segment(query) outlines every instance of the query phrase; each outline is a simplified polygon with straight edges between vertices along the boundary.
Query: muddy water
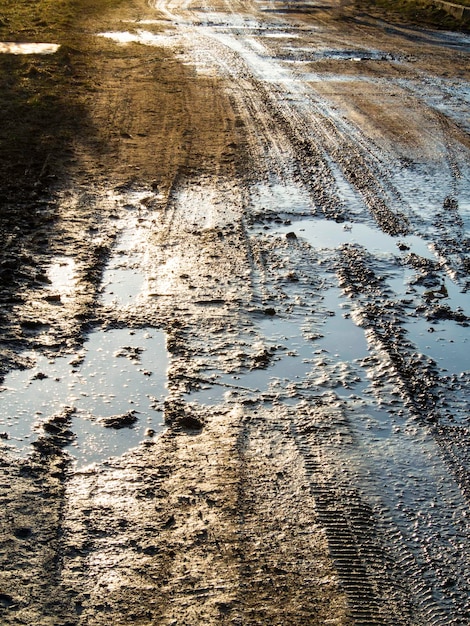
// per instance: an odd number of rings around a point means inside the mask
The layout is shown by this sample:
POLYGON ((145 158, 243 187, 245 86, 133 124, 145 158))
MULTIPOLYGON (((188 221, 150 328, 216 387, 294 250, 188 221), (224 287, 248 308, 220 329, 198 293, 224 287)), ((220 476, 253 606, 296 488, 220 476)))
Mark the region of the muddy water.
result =
POLYGON ((42 426, 52 418, 61 414, 68 408, 73 409, 71 428, 73 437, 67 449, 79 466, 104 460, 110 456, 119 456, 136 445, 145 438, 147 432, 151 434, 162 430, 162 403, 166 393, 166 372, 168 365, 164 334, 159 330, 150 329, 124 329, 96 330, 88 336, 80 353, 50 360, 40 354, 30 353, 22 355, 34 364, 31 368, 10 373, 5 379, 0 395, 1 428, 7 436, 6 443, 24 456, 31 452, 30 444, 43 434, 42 426), (107 418, 123 416, 131 412, 138 419, 130 425, 107 427, 107 418))
POLYGON ((101 297, 103 304, 115 306, 131 306, 140 295, 144 295, 146 284, 144 261, 145 263, 145 239, 147 235, 147 229, 138 223, 138 218, 133 217, 129 220, 125 220, 119 235, 118 242, 114 249, 114 253, 104 272, 102 282, 101 297))

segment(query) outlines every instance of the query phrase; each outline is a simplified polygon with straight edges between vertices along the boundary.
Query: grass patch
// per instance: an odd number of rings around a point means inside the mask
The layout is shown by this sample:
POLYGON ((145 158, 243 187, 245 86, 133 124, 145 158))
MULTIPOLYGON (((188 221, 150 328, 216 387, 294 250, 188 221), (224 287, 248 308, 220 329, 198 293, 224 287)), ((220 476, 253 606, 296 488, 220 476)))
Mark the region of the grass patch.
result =
MULTIPOLYGON (((395 19, 404 22, 418 26, 427 26, 442 29, 468 32, 470 29, 470 20, 458 20, 437 6, 430 0, 358 0, 356 4, 357 8, 372 11, 386 16, 391 19, 395 19)), ((456 0, 455 3, 470 6, 470 0, 456 0)))

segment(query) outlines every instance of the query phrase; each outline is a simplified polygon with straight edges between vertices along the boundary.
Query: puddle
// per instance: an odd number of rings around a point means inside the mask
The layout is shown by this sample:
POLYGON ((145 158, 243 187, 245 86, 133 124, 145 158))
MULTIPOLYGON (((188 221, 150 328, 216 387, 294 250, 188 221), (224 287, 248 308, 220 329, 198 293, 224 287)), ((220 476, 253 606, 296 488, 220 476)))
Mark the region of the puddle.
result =
POLYGON ((238 374, 228 374, 218 375, 204 385, 201 390, 195 391, 188 395, 188 400, 211 406, 228 401, 230 397, 241 395, 248 397, 253 394, 268 393, 281 393, 286 392, 286 386, 301 382, 311 369, 313 364, 303 359, 300 355, 288 355, 279 352, 267 368, 256 369, 238 374))
POLYGON ((362 328, 356 325, 349 315, 347 305, 342 296, 340 288, 331 288, 325 294, 324 301, 324 305, 331 314, 326 319, 323 327, 321 328, 322 338, 315 342, 315 345, 326 351, 330 355, 342 361, 352 361, 364 358, 368 353, 368 347, 364 332, 362 328))
POLYGON ((327 50, 321 52, 317 55, 323 58, 327 58, 337 60, 366 61, 364 60, 383 61, 396 61, 401 59, 394 55, 380 51, 362 50, 327 50))
POLYGON ((310 52, 312 60, 316 60, 327 59, 343 61, 356 61, 356 62, 372 60, 373 61, 400 61, 401 58, 390 53, 376 50, 335 50, 328 49, 322 50, 318 50, 311 48, 303 48, 299 49, 293 48, 294 51, 299 50, 303 52, 310 52))
POLYGON ((453 374, 459 374, 465 371, 470 371, 470 363, 469 354, 470 350, 469 329, 451 320, 444 320, 434 323, 421 319, 416 319, 404 325, 407 332, 407 339, 411 341, 420 352, 433 359, 441 370, 453 374))
POLYGON ((148 294, 148 281, 146 277, 145 266, 147 251, 148 224, 145 218, 146 212, 130 210, 129 215, 122 223, 120 234, 117 242, 113 250, 113 254, 103 274, 101 293, 101 300, 104 305, 125 307, 134 304, 137 299, 148 294))
POLYGON ((313 344, 304 338, 301 329, 301 320, 292 321, 275 318, 269 318, 259 323, 258 328, 261 336, 267 340, 260 345, 268 347, 275 345, 278 349, 267 367, 234 374, 213 375, 211 380, 203 388, 188 395, 188 400, 208 405, 214 405, 229 400, 230 396, 237 395, 249 396, 255 394, 272 392, 276 393, 285 391, 287 385, 302 381, 312 369, 312 361, 314 349, 313 344))
POLYGON ((324 358, 331 357, 336 362, 351 362, 365 357, 369 352, 364 332, 348 315, 347 308, 339 288, 327 290, 324 300, 323 323, 319 329, 322 336, 312 340, 303 329, 305 320, 299 319, 291 320, 274 317, 265 319, 258 324, 258 330, 263 339, 263 345, 279 347, 268 367, 237 374, 214 376, 203 389, 189 394, 188 399, 202 404, 213 405, 227 401, 235 394, 245 395, 264 393, 288 394, 288 387, 301 383, 315 371, 315 361, 320 356, 324 358))
POLYGON ((104 305, 127 306, 133 304, 143 291, 146 284, 145 280, 138 270, 126 267, 126 260, 113 259, 110 263, 105 271, 103 278, 103 286, 102 301, 104 305))
POLYGON ((139 295, 143 293, 146 282, 142 269, 142 265, 145 254, 141 247, 142 243, 139 230, 128 227, 121 234, 113 254, 103 274, 101 299, 104 305, 127 306, 133 303, 139 295))
POLYGON ((0 53, 3 53, 17 55, 26 55, 39 54, 43 55, 50 54, 54 54, 59 49, 60 45, 51 43, 27 43, 5 42, 0 42, 0 53))
POLYGON ((410 295, 416 292, 416 288, 412 284, 412 282, 417 273, 414 270, 406 268, 400 268, 392 277, 388 279, 388 285, 397 296, 405 296, 410 295))
POLYGON ((30 444, 38 438, 41 424, 67 407, 75 407, 71 429, 77 438, 66 448, 79 465, 97 462, 114 455, 120 455, 138 444, 144 438, 146 429, 163 430, 162 417, 158 409, 165 395, 168 360, 164 334, 156 329, 133 329, 98 330, 90 334, 80 354, 50 360, 33 352, 26 355, 35 361, 34 367, 21 371, 13 371, 6 376, 0 395, 0 429, 8 435, 6 443, 16 449, 24 456, 31 451, 30 444), (130 427, 116 429, 103 426, 103 420, 112 416, 122 415, 134 411, 138 421, 130 427))
MULTIPOLYGON (((426 287, 424 285, 414 284, 419 275, 414 270, 407 268, 400 268, 388 281, 389 287, 399 296, 412 296, 416 298, 422 299, 427 291, 433 290, 432 288, 426 287)), ((447 292, 447 296, 439 299, 442 304, 448 305, 453 311, 460 310, 466 315, 470 317, 470 297, 468 293, 463 291, 461 287, 447 277, 442 282, 447 292)), ((439 287, 433 289, 438 292, 439 287)))
POLYGON ((160 46, 164 47, 173 44, 175 41, 175 37, 168 34, 156 34, 149 31, 141 30, 137 30, 136 32, 124 31, 111 31, 97 34, 98 36, 110 39, 119 44, 139 43, 144 45, 153 46, 160 46))
POLYGON ((63 302, 71 299, 75 291, 77 277, 76 274, 76 267, 74 259, 70 257, 58 257, 55 260, 47 270, 47 277, 50 282, 49 288, 52 294, 58 294, 63 302))
POLYGON ((424 240, 417 236, 408 236, 392 237, 375 228, 365 224, 337 223, 333 221, 324 219, 303 219, 286 226, 276 227, 276 234, 285 234, 292 232, 303 238, 308 240, 309 244, 316 248, 334 248, 346 244, 358 244, 372 251, 384 254, 401 254, 397 244, 403 244, 407 246, 406 254, 413 252, 423 257, 435 260, 435 257, 424 240))
MULTIPOLYGON (((441 370, 453 374, 458 374, 464 371, 469 371, 469 328, 453 320, 440 320, 432 322, 420 317, 410 316, 404 327, 407 332, 407 339, 413 343, 418 351, 433 359, 441 370)), ((431 288, 421 285, 413 284, 417 276, 416 271, 405 268, 388 281, 389 285, 399 297, 408 297, 414 310, 417 303, 423 303, 425 292, 434 291, 439 295, 440 287, 431 288)), ((445 287, 445 294, 433 301, 447 306, 453 311, 459 311, 470 317, 470 298, 468 293, 464 293, 461 288, 446 277, 442 283, 445 287)))

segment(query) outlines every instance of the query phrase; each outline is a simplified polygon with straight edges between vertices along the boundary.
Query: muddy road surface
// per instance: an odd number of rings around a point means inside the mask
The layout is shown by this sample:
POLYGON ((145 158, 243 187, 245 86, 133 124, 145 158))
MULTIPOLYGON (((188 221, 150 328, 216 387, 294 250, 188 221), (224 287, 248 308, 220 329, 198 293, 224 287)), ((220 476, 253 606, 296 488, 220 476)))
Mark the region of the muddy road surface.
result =
POLYGON ((70 50, 70 89, 75 89, 95 135, 77 134, 51 193, 31 199, 22 218, 3 224, 0 426, 1 436, 0 623, 10 626, 237 625, 463 626, 470 624, 470 480, 469 365, 470 199, 469 36, 415 29, 323 3, 154 0, 121 4, 99 20, 76 23, 88 56, 70 50))

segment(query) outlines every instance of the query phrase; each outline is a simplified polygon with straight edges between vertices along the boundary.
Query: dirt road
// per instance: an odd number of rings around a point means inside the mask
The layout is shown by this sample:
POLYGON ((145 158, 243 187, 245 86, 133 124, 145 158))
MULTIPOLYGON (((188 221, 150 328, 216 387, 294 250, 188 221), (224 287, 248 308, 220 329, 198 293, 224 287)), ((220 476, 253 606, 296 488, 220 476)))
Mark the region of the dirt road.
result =
POLYGON ((28 204, 29 218, 5 228, 2 268, 1 509, 0 622, 5 625, 82 626, 239 624, 246 625, 464 626, 470 622, 470 487, 469 360, 470 205, 469 36, 455 33, 418 30, 321 3, 161 0, 121 4, 98 22, 84 19, 75 24, 85 50, 69 50, 70 88, 86 115, 88 132, 75 136, 53 193, 28 204))

